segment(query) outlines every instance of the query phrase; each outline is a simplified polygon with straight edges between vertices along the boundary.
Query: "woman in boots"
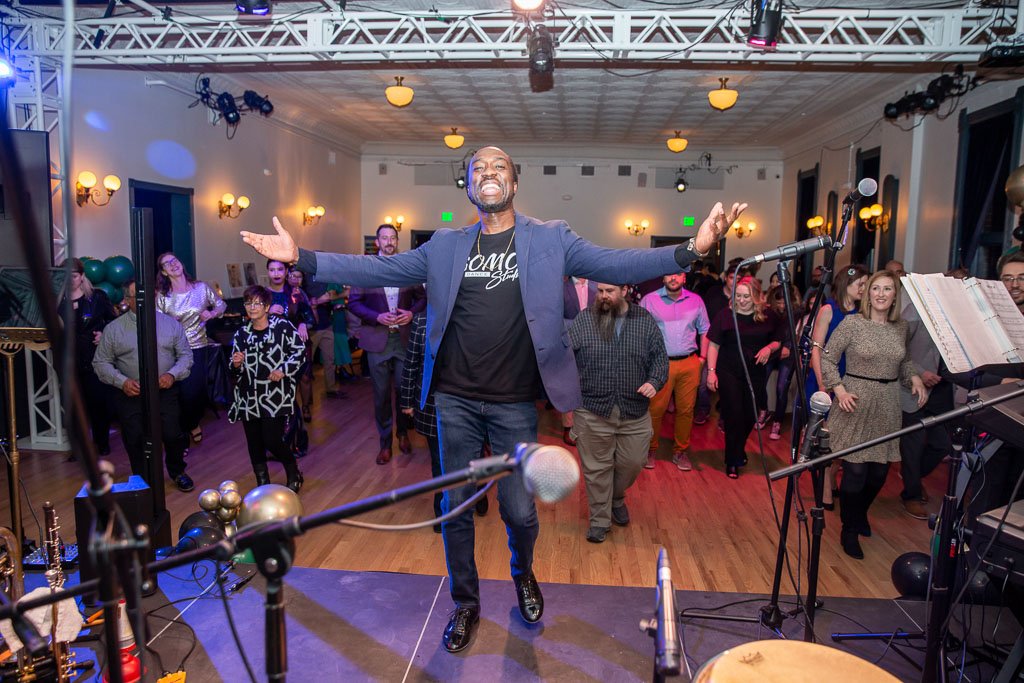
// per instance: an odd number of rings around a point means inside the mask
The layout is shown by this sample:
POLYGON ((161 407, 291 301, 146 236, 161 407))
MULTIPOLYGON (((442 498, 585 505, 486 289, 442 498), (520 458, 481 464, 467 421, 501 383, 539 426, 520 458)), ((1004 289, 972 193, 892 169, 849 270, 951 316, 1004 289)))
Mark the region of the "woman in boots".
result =
POLYGON ((287 476, 287 486, 298 494, 304 481, 291 449, 284 439, 285 431, 295 409, 296 377, 303 367, 305 356, 305 345, 290 322, 281 316, 268 317, 272 296, 266 288, 257 285, 245 289, 243 300, 249 322, 237 331, 234 337, 230 368, 235 381, 234 399, 229 412, 230 422, 242 420, 257 486, 270 483, 266 454, 268 450, 284 466, 287 476))
MULTIPOLYGON (((907 351, 906 344, 908 325, 900 317, 899 284, 896 276, 887 271, 878 271, 868 279, 858 314, 848 315, 834 331, 821 357, 821 369, 825 387, 835 392, 835 400, 828 422, 833 452, 844 449, 901 429, 900 383, 909 388, 921 407, 926 402, 928 393, 907 351), (839 360, 845 353, 845 374, 840 377, 839 360)), ((895 439, 844 457, 840 494, 843 551, 858 560, 864 557, 858 537, 872 535, 866 512, 885 483, 890 463, 900 461, 899 441, 895 439)))

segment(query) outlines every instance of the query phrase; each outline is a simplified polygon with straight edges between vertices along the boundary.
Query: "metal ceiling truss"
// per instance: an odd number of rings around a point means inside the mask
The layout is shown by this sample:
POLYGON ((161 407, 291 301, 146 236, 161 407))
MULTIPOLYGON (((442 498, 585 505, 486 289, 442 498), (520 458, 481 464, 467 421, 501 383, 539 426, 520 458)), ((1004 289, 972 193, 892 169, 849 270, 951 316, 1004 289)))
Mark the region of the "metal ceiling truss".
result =
MULTIPOLYGON (((974 61, 990 43, 1011 39, 1018 9, 967 8, 954 10, 936 9, 824 9, 787 13, 776 52, 762 52, 744 44, 749 24, 749 10, 695 9, 666 12, 571 10, 544 21, 556 39, 556 57, 560 63, 613 60, 618 63, 663 61, 699 63, 728 61, 739 64, 893 64, 974 61)), ((286 15, 281 5, 277 15, 259 20, 224 14, 220 6, 206 6, 211 16, 186 15, 168 8, 166 18, 154 15, 79 19, 74 26, 76 63, 92 65, 185 65, 340 62, 369 64, 452 61, 463 62, 525 59, 528 29, 523 19, 509 13, 447 13, 443 16, 406 16, 391 12, 322 12, 318 5, 286 15)), ((7 10, 13 53, 55 59, 60 53, 64 27, 58 18, 28 18, 15 10, 7 10)))

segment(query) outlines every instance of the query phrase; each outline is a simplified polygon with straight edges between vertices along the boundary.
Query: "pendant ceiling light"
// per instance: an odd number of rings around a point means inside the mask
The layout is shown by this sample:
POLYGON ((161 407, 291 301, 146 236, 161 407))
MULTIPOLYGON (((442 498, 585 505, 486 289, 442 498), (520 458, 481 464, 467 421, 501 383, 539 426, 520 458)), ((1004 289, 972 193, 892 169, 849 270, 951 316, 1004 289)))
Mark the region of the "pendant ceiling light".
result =
POLYGON ((395 76, 396 84, 386 88, 385 93, 386 98, 389 103, 394 106, 400 108, 407 106, 412 102, 414 95, 414 90, 410 87, 402 85, 404 78, 400 76, 395 76))
POLYGON ((681 132, 677 130, 678 131, 674 131, 675 136, 667 140, 666 144, 669 150, 675 153, 681 152, 685 150, 688 144, 688 140, 681 137, 681 132))
POLYGON ((452 129, 452 133, 444 136, 444 142, 446 146, 452 149, 459 149, 464 143, 464 136, 457 133, 457 128, 453 127, 452 129))
POLYGON ((719 78, 720 84, 720 88, 709 92, 708 97, 711 106, 722 111, 729 109, 734 106, 738 98, 738 91, 727 87, 728 78, 719 78))

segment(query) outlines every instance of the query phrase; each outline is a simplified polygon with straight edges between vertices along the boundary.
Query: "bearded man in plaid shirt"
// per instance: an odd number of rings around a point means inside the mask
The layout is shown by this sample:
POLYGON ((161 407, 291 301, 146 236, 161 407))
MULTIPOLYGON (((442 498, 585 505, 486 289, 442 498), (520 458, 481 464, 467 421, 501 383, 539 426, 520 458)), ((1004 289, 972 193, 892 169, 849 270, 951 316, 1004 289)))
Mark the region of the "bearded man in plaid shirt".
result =
POLYGON ((574 411, 575 430, 589 505, 590 520, 587 540, 596 544, 604 541, 612 522, 623 527, 630 522, 624 496, 645 464, 652 430, 648 409, 650 400, 665 383, 668 375, 668 360, 663 336, 653 316, 642 307, 627 302, 625 285, 598 283, 596 297, 592 305, 575 319, 569 331, 570 340, 575 354, 582 392, 582 406, 574 411))

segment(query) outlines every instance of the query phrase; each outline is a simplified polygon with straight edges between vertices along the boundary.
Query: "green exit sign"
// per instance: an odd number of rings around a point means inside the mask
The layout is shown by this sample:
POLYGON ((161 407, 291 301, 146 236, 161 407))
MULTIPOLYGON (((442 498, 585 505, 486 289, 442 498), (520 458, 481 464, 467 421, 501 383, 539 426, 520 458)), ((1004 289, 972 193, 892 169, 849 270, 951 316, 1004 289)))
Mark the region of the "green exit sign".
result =
POLYGON ((441 215, 441 222, 453 222, 453 212, 449 211, 444 211, 441 215))
POLYGON ((684 216, 682 221, 683 227, 693 227, 695 224, 695 216, 684 216))

